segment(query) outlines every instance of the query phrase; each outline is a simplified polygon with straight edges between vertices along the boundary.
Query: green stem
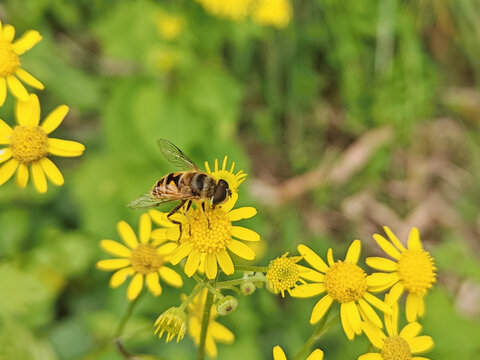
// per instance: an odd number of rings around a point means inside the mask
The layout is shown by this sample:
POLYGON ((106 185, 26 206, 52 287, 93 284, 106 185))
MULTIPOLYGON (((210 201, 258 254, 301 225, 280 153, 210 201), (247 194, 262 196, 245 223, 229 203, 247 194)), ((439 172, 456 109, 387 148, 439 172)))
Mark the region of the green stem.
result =
POLYGON ((194 279, 200 284, 207 288, 207 289, 220 299, 222 299, 224 296, 215 288, 209 283, 205 280, 200 278, 197 274, 193 274, 194 279))
POLYGON ((217 283, 217 288, 226 288, 237 285, 240 285, 246 281, 253 282, 265 282, 266 280, 265 276, 261 275, 256 275, 246 278, 242 278, 233 280, 223 281, 217 283))
POLYGON ((184 310, 193 299, 196 296, 204 289, 205 285, 204 283, 201 283, 194 287, 194 288, 192 291, 185 300, 180 306, 179 309, 184 310))
POLYGON ((264 267, 248 265, 235 265, 234 267, 236 271, 246 271, 261 272, 265 273, 268 271, 268 267, 264 267))
POLYGON ((338 315, 336 316, 327 323, 328 313, 325 315, 317 326, 314 332, 297 354, 294 358, 294 360, 300 360, 304 359, 315 343, 318 339, 339 321, 340 316, 338 315))
POLYGON ((118 325, 114 333, 113 339, 117 339, 121 336, 126 325, 129 319, 130 318, 135 307, 144 293, 144 291, 143 291, 137 296, 138 297, 131 302, 130 302, 128 307, 126 311, 118 324, 118 325))
POLYGON ((200 337, 200 341, 198 351, 198 355, 197 360, 205 360, 205 349, 206 337, 210 320, 211 309, 213 304, 213 299, 214 295, 211 291, 207 292, 204 310, 202 321, 200 337))

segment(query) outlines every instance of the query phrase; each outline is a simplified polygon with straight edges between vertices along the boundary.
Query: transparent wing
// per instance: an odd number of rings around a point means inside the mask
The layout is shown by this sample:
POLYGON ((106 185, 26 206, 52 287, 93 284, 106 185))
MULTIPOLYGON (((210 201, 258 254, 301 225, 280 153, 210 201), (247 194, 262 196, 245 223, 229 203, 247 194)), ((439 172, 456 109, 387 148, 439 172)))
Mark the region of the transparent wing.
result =
POLYGON ((201 171, 195 163, 177 147, 169 141, 165 139, 158 139, 157 143, 166 159, 173 164, 180 170, 188 171, 192 170, 197 171, 201 171))
POLYGON ((130 208, 153 208, 166 203, 177 201, 180 199, 176 198, 163 198, 161 199, 153 197, 150 192, 147 192, 138 197, 132 201, 127 205, 130 208))

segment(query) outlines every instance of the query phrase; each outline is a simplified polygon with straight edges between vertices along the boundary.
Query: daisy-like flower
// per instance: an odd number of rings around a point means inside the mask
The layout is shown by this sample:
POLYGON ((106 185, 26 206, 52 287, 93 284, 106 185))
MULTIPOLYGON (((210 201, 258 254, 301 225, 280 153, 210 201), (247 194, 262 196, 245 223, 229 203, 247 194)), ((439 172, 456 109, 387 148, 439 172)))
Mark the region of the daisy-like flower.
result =
MULTIPOLYGON (((280 346, 276 345, 273 349, 273 356, 274 360, 287 360, 287 358, 283 350, 280 346)), ((323 358, 324 354, 322 350, 318 349, 316 349, 308 356, 306 360, 323 360, 323 358)))
POLYGON ((255 0, 195 0, 201 4, 206 11, 212 15, 220 18, 224 18, 235 21, 243 21, 248 16, 249 10, 251 6, 255 0))
POLYGON ((175 250, 178 245, 174 242, 160 241, 156 240, 155 244, 151 244, 151 217, 147 214, 142 214, 139 225, 139 242, 135 233, 128 223, 121 221, 117 224, 117 230, 119 234, 126 246, 112 240, 101 240, 100 245, 104 250, 113 255, 120 257, 117 259, 108 259, 97 262, 97 268, 104 271, 117 271, 110 277, 110 288, 116 288, 123 284, 129 276, 133 277, 128 287, 127 294, 128 300, 133 301, 138 296, 142 289, 144 282, 151 293, 155 296, 159 296, 162 292, 162 288, 159 280, 160 278, 168 284, 177 288, 183 286, 183 281, 179 274, 165 265, 168 261, 169 255, 175 250))
POLYGON ((252 207, 233 208, 239 196, 234 193, 228 202, 213 209, 208 204, 205 208, 205 213, 199 205, 195 210, 192 206, 186 214, 178 212, 173 215, 172 219, 181 223, 182 234, 178 225, 169 222, 165 214, 155 210, 150 210, 151 218, 165 228, 155 230, 153 238, 161 240, 165 239, 176 240, 180 238, 180 246, 171 254, 170 261, 173 265, 178 264, 183 258, 187 258, 184 268, 185 274, 190 277, 199 269, 200 263, 204 264, 205 272, 209 280, 217 277, 217 263, 225 274, 230 275, 234 273, 234 265, 227 250, 246 260, 252 260, 256 257, 254 251, 248 246, 237 239, 245 241, 260 241, 260 236, 256 232, 244 227, 232 225, 232 222, 253 217, 258 212, 252 207))
POLYGON ((11 178, 17 170, 16 182, 19 187, 25 188, 28 182, 29 174, 29 166, 34 186, 38 192, 43 193, 47 192, 47 185, 46 176, 55 185, 60 186, 65 182, 61 173, 54 163, 46 156, 50 154, 65 157, 74 157, 82 155, 85 148, 81 143, 48 137, 61 123, 70 109, 64 105, 59 106, 50 113, 40 126, 40 105, 37 95, 31 94, 26 102, 17 101, 15 111, 17 124, 13 129, 0 118, 0 146, 7 144, 7 148, 0 149, 0 163, 7 162, 0 167, 0 186, 11 178))
POLYGON ((276 293, 280 292, 283 298, 286 290, 291 295, 291 290, 299 285, 299 283, 303 284, 307 284, 304 279, 319 282, 323 281, 323 274, 311 269, 298 264, 297 264, 302 258, 302 256, 297 256, 289 257, 288 252, 279 257, 278 257, 270 262, 266 276, 268 280, 270 288, 276 293))
POLYGON ((310 320, 311 325, 318 322, 326 313, 334 301, 340 303, 340 314, 342 326, 348 339, 352 340, 354 335, 362 333, 361 322, 363 318, 364 322, 368 320, 382 328, 382 322, 370 304, 382 311, 389 313, 392 309, 381 300, 371 294, 367 274, 357 264, 362 246, 360 240, 354 240, 350 246, 344 261, 339 260, 335 262, 331 247, 327 253, 328 266, 316 253, 302 243, 297 247, 298 251, 311 266, 323 275, 322 280, 305 285, 301 285, 290 291, 293 297, 312 297, 326 292, 326 295, 319 300, 313 309, 310 320))
POLYGON ((253 9, 252 16, 253 20, 258 23, 264 26, 273 26, 279 28, 285 28, 289 23, 291 19, 292 15, 292 7, 289 0, 258 0, 256 4, 253 9))
POLYGON ((7 85, 10 92, 18 99, 25 102, 29 100, 29 95, 23 84, 18 80, 20 79, 29 85, 40 90, 44 88, 42 83, 21 67, 20 56, 29 50, 41 40, 42 36, 36 31, 30 30, 23 34, 24 35, 14 42, 15 32, 15 28, 10 25, 2 25, 0 20, 0 106, 3 106, 7 93, 7 85))
POLYGON ((380 257, 370 257, 366 259, 366 263, 371 267, 386 272, 373 274, 369 279, 369 284, 374 292, 384 291, 390 288, 389 295, 390 304, 396 303, 404 291, 408 293, 406 304, 406 317, 409 322, 415 321, 418 316, 423 316, 425 308, 424 303, 424 297, 428 290, 433 287, 436 281, 436 270, 433 259, 428 252, 423 249, 418 229, 414 227, 410 230, 408 241, 408 248, 405 248, 396 236, 386 225, 384 229, 390 241, 378 234, 373 235, 376 242, 394 261, 380 257))
POLYGON ((157 334, 160 339, 165 332, 166 334, 166 342, 170 341, 176 336, 178 342, 183 339, 186 331, 186 314, 184 310, 176 307, 172 307, 167 310, 158 317, 154 324, 154 325, 156 327, 155 334, 159 333, 157 334))
MULTIPOLYGON (((433 347, 433 339, 429 336, 418 336, 422 328, 418 322, 409 322, 398 334, 398 304, 394 302, 391 314, 385 314, 385 327, 387 331, 386 336, 381 329, 370 323, 362 322, 362 328, 372 344, 380 350, 380 353, 367 353, 359 357, 357 360, 429 360, 425 357, 411 356, 418 353, 422 353, 427 351, 433 347)), ((387 294, 385 302, 390 302, 387 294)))
MULTIPOLYGON (((235 337, 233 333, 215 320, 219 316, 214 305, 212 305, 209 324, 206 336, 205 348, 208 355, 213 358, 218 355, 216 342, 227 344, 233 343, 235 337)), ((189 303, 188 308, 189 321, 188 324, 188 332, 198 347, 200 342, 201 328, 206 298, 208 290, 205 290, 201 292, 189 303)), ((186 294, 182 296, 183 302, 186 298, 186 294)))

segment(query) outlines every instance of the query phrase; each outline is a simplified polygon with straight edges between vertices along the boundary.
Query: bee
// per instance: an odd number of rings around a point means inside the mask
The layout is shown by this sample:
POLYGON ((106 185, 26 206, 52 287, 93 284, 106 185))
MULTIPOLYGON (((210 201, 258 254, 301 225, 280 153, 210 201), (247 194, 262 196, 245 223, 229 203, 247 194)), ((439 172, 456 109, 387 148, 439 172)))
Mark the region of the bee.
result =
POLYGON ((127 207, 134 208, 152 208, 163 204, 177 201, 179 203, 168 213, 167 217, 171 222, 179 225, 181 234, 181 223, 170 218, 184 206, 186 213, 194 202, 201 205, 203 211, 205 212, 205 203, 209 202, 213 208, 226 202, 231 197, 232 193, 227 182, 223 179, 217 180, 212 177, 207 173, 200 170, 196 164, 176 146, 166 139, 159 139, 157 143, 165 158, 170 162, 177 167, 178 171, 166 174, 156 182, 151 190, 143 194, 129 203, 127 207))

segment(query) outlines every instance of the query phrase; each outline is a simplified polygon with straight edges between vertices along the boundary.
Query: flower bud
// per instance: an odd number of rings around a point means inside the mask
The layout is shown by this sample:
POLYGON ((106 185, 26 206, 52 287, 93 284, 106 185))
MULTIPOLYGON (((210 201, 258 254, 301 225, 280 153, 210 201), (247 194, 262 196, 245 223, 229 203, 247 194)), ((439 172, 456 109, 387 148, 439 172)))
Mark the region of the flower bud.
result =
POLYGON ((225 316, 231 313, 236 309, 238 305, 238 300, 234 297, 229 295, 224 297, 217 302, 217 311, 219 315, 224 316, 225 316))
POLYGON ((178 307, 171 307, 163 313, 158 317, 154 324, 156 327, 155 334, 159 333, 158 336, 160 339, 165 331, 167 333, 166 342, 171 341, 177 335, 177 342, 181 340, 184 336, 186 331, 186 313, 178 307))
POLYGON ((244 295, 250 295, 254 293, 256 289, 255 283, 248 281, 241 284, 240 287, 241 290, 244 295))

